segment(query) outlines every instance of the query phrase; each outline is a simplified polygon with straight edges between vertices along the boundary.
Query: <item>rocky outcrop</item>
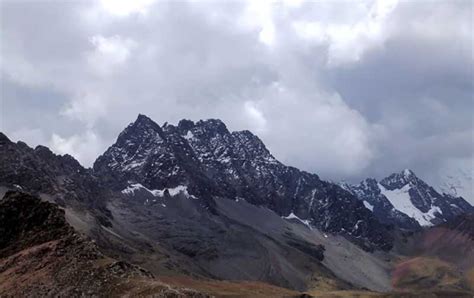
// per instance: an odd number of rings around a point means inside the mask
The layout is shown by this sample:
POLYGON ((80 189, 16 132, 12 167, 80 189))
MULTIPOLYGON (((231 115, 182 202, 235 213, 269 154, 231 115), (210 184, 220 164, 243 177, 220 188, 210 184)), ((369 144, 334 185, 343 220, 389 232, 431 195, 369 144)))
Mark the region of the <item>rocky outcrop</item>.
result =
POLYGON ((128 264, 124 266, 100 253, 95 244, 77 233, 66 222, 63 211, 58 206, 21 192, 8 192, 0 202, 0 294, 33 295, 37 296, 70 295, 74 296, 100 294, 112 290, 112 282, 125 277, 152 277, 150 273, 138 267, 128 264), (20 279, 26 281, 19 284, 15 284, 20 279), (121 271, 116 269, 122 267, 121 271))

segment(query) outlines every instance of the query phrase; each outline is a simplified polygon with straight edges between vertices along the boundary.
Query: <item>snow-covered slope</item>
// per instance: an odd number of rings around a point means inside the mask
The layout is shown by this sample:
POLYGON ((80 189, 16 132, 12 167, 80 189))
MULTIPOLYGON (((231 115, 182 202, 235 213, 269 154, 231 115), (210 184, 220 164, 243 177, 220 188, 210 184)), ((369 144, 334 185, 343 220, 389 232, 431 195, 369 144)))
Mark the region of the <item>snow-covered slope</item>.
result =
POLYGON ((429 211, 425 213, 420 210, 412 203, 409 191, 410 191, 410 184, 406 184, 405 186, 400 189, 389 190, 379 183, 379 187, 381 191, 381 194, 385 196, 397 210, 405 214, 414 219, 422 226, 427 226, 432 225, 431 221, 435 219, 437 215, 434 213, 442 214, 441 210, 436 206, 432 206, 429 211))
POLYGON ((358 185, 352 185, 344 184, 344 187, 350 191, 363 201, 365 206, 370 210, 383 222, 390 223, 406 229, 415 229, 421 226, 431 226, 451 219, 461 214, 474 211, 473 207, 461 197, 445 194, 441 194, 416 176, 411 170, 407 169, 401 172, 393 174, 385 178, 378 182, 374 179, 366 179, 358 185))

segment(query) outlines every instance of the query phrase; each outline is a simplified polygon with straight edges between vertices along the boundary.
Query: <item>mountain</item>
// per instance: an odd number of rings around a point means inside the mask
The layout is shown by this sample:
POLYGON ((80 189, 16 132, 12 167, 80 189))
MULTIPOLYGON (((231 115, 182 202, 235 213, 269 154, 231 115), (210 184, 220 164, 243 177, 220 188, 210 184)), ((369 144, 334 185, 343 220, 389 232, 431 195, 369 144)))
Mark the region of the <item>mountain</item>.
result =
MULTIPOLYGON (((0 223, 9 231, 18 226, 15 236, 4 241, 8 251, 0 259, 0 294, 13 290, 13 283, 18 280, 39 281, 42 286, 34 288, 19 287, 18 296, 29 290, 38 295, 70 286, 74 280, 91 282, 85 275, 108 271, 108 265, 118 263, 110 270, 121 273, 112 279, 126 288, 93 287, 93 292, 133 295, 154 295, 166 288, 179 293, 190 287, 195 294, 250 296, 257 293, 267 297, 300 295, 302 291, 324 297, 321 291, 344 291, 341 295, 352 293, 370 294, 364 291, 391 292, 409 285, 405 282, 393 283, 393 272, 399 261, 423 255, 431 260, 432 255, 426 255, 414 245, 424 230, 416 219, 395 208, 390 192, 406 191, 421 208, 432 205, 448 215, 451 202, 460 209, 468 207, 459 199, 436 194, 411 172, 393 175, 381 181, 368 180, 358 186, 338 185, 322 180, 316 175, 284 165, 273 156, 258 137, 247 131, 230 132, 222 122, 214 119, 195 122, 183 120, 176 125, 166 124, 160 126, 144 115, 140 115, 118 137, 116 142, 97 159, 92 169, 84 169, 72 156, 55 154, 45 147, 30 148, 24 142, 13 142, 0 132, 0 197, 7 194, 0 202, 0 223), (71 233, 94 252, 79 260, 74 256, 82 256, 82 245, 72 245, 64 258, 54 258, 58 248, 55 243, 71 233), (61 271, 69 260, 78 265, 71 273, 61 271), (58 284, 48 282, 48 277, 57 279, 58 274, 63 274, 65 279, 58 284), (135 276, 135 272, 148 272, 154 276, 135 276), (36 196, 41 200, 23 199, 22 196, 36 196), (64 218, 73 230, 64 227, 64 218), (51 217, 53 213, 53 222, 42 220, 51 217), (369 190, 371 195, 361 199, 369 190)), ((449 250, 449 246, 439 246, 438 255, 449 250)), ((444 263, 434 263, 436 268, 447 268, 444 263)), ((457 291, 466 287, 448 288, 457 291)), ((444 220, 438 217, 433 224, 444 220)), ((441 284, 444 280, 432 279, 441 284)))
MULTIPOLYGON (((361 249, 342 237, 324 234, 316 229, 310 228, 297 220, 283 218, 267 208, 259 207, 242 200, 230 200, 226 198, 216 198, 213 213, 198 199, 194 199, 182 192, 165 191, 162 199, 154 196, 141 186, 129 193, 115 192, 103 187, 104 183, 88 169, 76 178, 77 171, 68 171, 59 166, 70 157, 47 154, 45 161, 31 148, 20 142, 15 143, 8 140, 0 145, 5 180, 0 180, 0 194, 9 196, 8 189, 14 189, 35 194, 43 200, 61 204, 66 220, 78 231, 93 239, 101 253, 116 260, 124 260, 143 267, 175 287, 195 288, 205 293, 220 295, 231 293, 237 295, 258 291, 263 296, 289 296, 310 287, 322 286, 326 289, 372 288, 380 290, 390 289, 384 267, 367 252, 361 249), (43 189, 30 182, 38 179, 46 181, 43 189), (325 246, 336 246, 338 248, 325 255, 325 246), (92 192, 82 180, 94 182, 89 188, 99 191, 92 192), (66 180, 75 187, 66 187, 60 182, 66 180), (92 196, 108 191, 108 196, 92 196), (248 283, 231 282, 245 279, 248 283), (100 211, 97 206, 104 208, 105 212, 100 211), (357 265, 363 260, 365 266, 357 265), (359 256, 353 260, 348 256, 359 256), (282 286, 288 289, 279 288, 272 285, 282 286)), ((27 274, 25 266, 42 262, 42 255, 33 255, 19 270, 19 274, 12 277, 7 269, 4 276, 6 281, 0 285, 0 290, 11 291, 13 282, 27 274)), ((33 292, 41 294, 46 289, 57 288, 53 283, 40 288, 27 288, 33 292)), ((48 225, 43 225, 34 231, 41 236, 43 230, 48 231, 48 225)), ((26 204, 21 203, 24 213, 31 213, 26 204)), ((61 258, 58 266, 51 269, 67 267, 61 258)), ((15 209, 4 208, 5 214, 11 214, 15 209)), ((9 255, 5 259, 11 264, 9 255)), ((19 217, 14 212, 12 218, 19 217)), ((28 220, 20 217, 21 222, 28 220)), ((91 273, 84 269, 85 274, 91 273)))
POLYGON ((399 173, 395 173, 379 181, 371 178, 364 180, 359 185, 340 184, 346 189, 358 197, 364 204, 382 222, 395 225, 401 228, 409 230, 415 230, 421 227, 427 226, 431 226, 448 221, 462 214, 474 211, 474 207, 461 197, 456 197, 449 194, 440 194, 432 187, 416 176, 414 172, 408 169, 399 173))
MULTIPOLYGON (((59 205, 64 208, 66 221, 78 231, 93 239, 102 253, 118 260, 124 260, 140 266, 161 277, 185 276, 195 280, 243 280, 261 282, 300 291, 315 287, 329 289, 367 288, 386 291, 390 289, 386 266, 368 252, 377 247, 364 237, 352 238, 343 231, 339 235, 321 231, 307 220, 298 217, 294 213, 280 214, 263 205, 253 204, 251 197, 229 197, 228 191, 204 174, 204 165, 195 157, 189 156, 196 161, 184 162, 186 155, 173 140, 164 133, 173 127, 167 125, 162 128, 172 165, 186 168, 179 180, 171 174, 160 190, 153 183, 161 183, 158 178, 145 171, 102 171, 98 169, 85 169, 70 156, 54 154, 45 147, 30 148, 24 142, 12 142, 2 134, 0 145, 0 196, 11 190, 19 190, 36 195, 42 199, 59 205), (325 247, 335 247, 328 252, 325 247), (358 243, 359 247, 350 241, 358 243)), ((353 196, 336 186, 322 181, 306 173, 322 185, 336 189, 357 206, 363 206, 353 196)), ((147 118, 139 117, 121 136, 130 129, 140 126, 131 136, 143 132, 140 122, 145 119, 146 126, 157 127, 147 118)), ((158 166, 156 170, 166 180, 168 168, 158 166)), ((265 161, 250 158, 244 164, 260 164, 265 161)), ((332 217, 338 216, 336 206, 329 206, 327 212, 333 212, 332 217)), ((118 158, 117 169, 121 169, 127 161, 118 158)), ((227 282, 225 286, 241 289, 246 287, 227 282)), ((193 281, 193 288, 210 283, 193 281)), ((373 228, 385 231, 384 227, 376 223, 373 228)), ((371 217, 371 213, 362 208, 362 213, 371 217)), ((245 150, 240 150, 241 154, 252 154, 245 150)), ((145 150, 164 150, 150 147, 145 150)), ((212 284, 217 288, 221 288, 221 284, 212 284)), ((140 160, 136 154, 132 159, 140 160)), ((291 167, 289 171, 299 172, 291 167)), ((173 283, 179 287, 183 283, 173 283)), ((259 284, 259 288, 269 288, 259 284)))
POLYGON ((23 190, 37 195, 63 206, 68 206, 82 213, 86 208, 102 225, 110 226, 110 213, 105 206, 108 199, 114 196, 112 192, 101 185, 100 181, 95 177, 90 169, 85 169, 71 155, 56 155, 48 148, 44 146, 38 146, 33 149, 23 142, 12 142, 4 134, 0 132, 0 186, 9 189, 23 190))
POLYGON ((166 124, 161 127, 146 116, 140 114, 136 121, 128 126, 119 136, 117 140, 94 164, 94 172, 113 189, 128 192, 132 189, 140 188, 148 190, 159 197, 166 192, 180 192, 197 199, 209 210, 214 210, 216 197, 222 197, 234 200, 244 200, 255 205, 267 207, 283 217, 295 217, 324 231, 344 235, 368 249, 390 249, 392 242, 390 233, 356 197, 335 184, 323 181, 318 176, 285 165, 274 158, 259 138, 248 131, 229 132, 223 122, 213 119, 195 122, 187 120, 180 121, 177 126, 166 124))

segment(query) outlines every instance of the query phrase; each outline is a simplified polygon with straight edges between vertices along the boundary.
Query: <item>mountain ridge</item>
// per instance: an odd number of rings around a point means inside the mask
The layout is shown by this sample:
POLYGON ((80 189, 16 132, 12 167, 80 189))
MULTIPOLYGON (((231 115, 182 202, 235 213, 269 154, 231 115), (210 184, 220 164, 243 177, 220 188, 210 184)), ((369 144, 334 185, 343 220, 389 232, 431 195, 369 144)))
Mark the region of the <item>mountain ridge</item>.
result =
POLYGON ((326 231, 343 234, 369 249, 376 247, 387 249, 391 246, 390 235, 383 225, 375 224, 375 219, 358 200, 339 186, 322 180, 316 175, 286 166, 274 158, 260 139, 249 131, 229 132, 222 121, 214 119, 193 122, 188 120, 180 121, 177 126, 167 124, 161 127, 146 116, 140 114, 136 121, 128 126, 119 136, 115 144, 110 147, 94 163, 94 172, 106 180, 110 180, 111 176, 117 177, 114 182, 113 189, 124 190, 132 183, 139 183, 149 189, 157 190, 185 186, 190 193, 203 200, 208 207, 214 206, 212 196, 225 197, 232 199, 242 198, 253 204, 265 206, 283 216, 293 213, 302 219, 310 221, 313 225, 326 231))
MULTIPOLYGON (((391 291, 390 271, 394 250, 390 250, 394 243, 400 241, 399 229, 417 232, 424 229, 417 220, 398 210, 386 213, 392 216, 392 222, 381 220, 377 210, 393 210, 394 204, 384 193, 411 193, 405 185, 421 188, 417 205, 431 211, 430 201, 422 194, 432 194, 432 188, 410 171, 393 174, 382 180, 366 179, 359 189, 347 184, 338 185, 321 179, 316 175, 285 165, 274 158, 261 140, 249 131, 230 132, 222 121, 214 119, 198 121, 182 120, 176 125, 166 123, 161 127, 145 115, 139 115, 136 121, 127 126, 119 135, 116 141, 97 160, 93 168, 85 169, 71 156, 54 154, 46 147, 29 148, 24 142, 11 142, 4 134, 0 134, 0 195, 9 189, 21 189, 63 206, 67 220, 76 228, 96 241, 101 250, 118 259, 124 259, 158 274, 182 274, 193 277, 232 280, 256 280, 300 291, 329 285, 336 289, 367 288, 378 291, 391 291), (368 198, 361 199, 368 189, 372 190, 372 200, 381 200, 381 206, 371 205, 368 198)), ((457 202, 438 194, 435 199, 457 202)), ((414 233, 403 233, 405 239, 414 233)))
POLYGON ((340 184, 346 189, 350 191, 363 201, 367 208, 372 210, 379 220, 410 230, 416 230, 423 226, 430 226, 440 224, 450 220, 464 213, 474 212, 474 207, 461 197, 455 197, 446 193, 441 194, 421 179, 410 169, 404 169, 403 171, 392 174, 378 181, 372 178, 367 178, 357 185, 352 185, 345 183, 340 184))

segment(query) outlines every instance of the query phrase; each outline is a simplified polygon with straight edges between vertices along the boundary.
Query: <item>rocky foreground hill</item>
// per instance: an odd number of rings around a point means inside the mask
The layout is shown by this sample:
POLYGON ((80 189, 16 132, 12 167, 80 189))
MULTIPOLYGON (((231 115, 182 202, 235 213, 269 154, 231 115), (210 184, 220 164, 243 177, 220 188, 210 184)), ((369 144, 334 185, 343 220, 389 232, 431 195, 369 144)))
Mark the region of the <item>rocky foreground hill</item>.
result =
MULTIPOLYGON (((27 194, 19 192, 8 192, 0 202, 0 296, 25 297, 33 295, 38 297, 47 296, 75 297, 82 296, 113 296, 128 292, 138 291, 144 285, 150 287, 153 280, 153 274, 139 267, 123 261, 117 261, 102 254, 94 242, 77 233, 65 220, 64 211, 54 204, 46 202, 27 194)), ((171 287, 165 284, 153 284, 156 294, 165 296, 178 295, 193 297, 208 297, 199 292, 171 287)))
POLYGON ((56 205, 22 192, 9 191, 0 202, 0 297, 108 297, 129 296, 178 297, 204 297, 246 295, 256 297, 299 297, 302 293, 257 282, 244 282, 234 283, 203 279, 199 280, 185 277, 168 277, 158 278, 148 271, 138 266, 106 256, 100 251, 95 242, 74 230, 65 220, 64 211, 56 205))
POLYGON ((100 250, 95 242, 77 232, 65 220, 64 211, 56 205, 22 192, 12 191, 6 193, 0 204, 0 297, 28 297, 33 296, 46 297, 134 296, 173 297, 212 297, 216 296, 275 297, 309 297, 313 296, 350 297, 368 296, 373 297, 470 297, 469 290, 473 284, 472 265, 473 243, 472 230, 473 221, 472 215, 462 217, 444 226, 426 231, 419 237, 433 240, 433 233, 443 239, 464 238, 463 251, 467 253, 466 258, 459 257, 460 241, 451 244, 448 240, 434 248, 430 245, 416 245, 416 250, 420 250, 417 257, 398 262, 393 270, 392 282, 401 292, 380 293, 372 292, 341 284, 337 287, 329 280, 310 289, 305 293, 277 287, 259 282, 234 282, 179 276, 155 276, 150 272, 135 265, 106 256, 100 250), (433 258, 433 251, 440 253, 439 247, 450 244, 453 255, 440 254, 445 259, 458 255, 457 260, 470 270, 464 275, 454 267, 456 262, 433 258), (443 229, 441 235, 436 229, 443 229), (428 292, 426 287, 432 287, 428 292))

